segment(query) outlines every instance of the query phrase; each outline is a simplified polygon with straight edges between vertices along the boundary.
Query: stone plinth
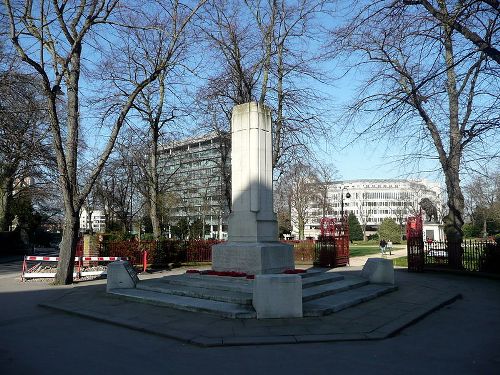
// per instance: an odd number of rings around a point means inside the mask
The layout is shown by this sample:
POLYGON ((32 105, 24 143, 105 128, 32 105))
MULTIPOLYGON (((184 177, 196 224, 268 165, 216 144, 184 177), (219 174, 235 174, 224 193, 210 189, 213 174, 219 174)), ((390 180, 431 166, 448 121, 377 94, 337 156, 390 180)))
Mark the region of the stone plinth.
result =
POLYGON ((231 154, 232 176, 232 211, 229 217, 228 228, 228 243, 212 246, 212 268, 217 271, 239 271, 251 274, 278 273, 284 270, 294 268, 293 247, 278 242, 278 226, 276 216, 273 210, 272 166, 272 135, 270 110, 266 107, 255 102, 234 106, 232 117, 232 143, 231 154))
POLYGON ((444 225, 443 224, 433 223, 423 223, 423 228, 424 240, 441 241, 445 241, 444 229, 444 225))
POLYGON ((276 242, 259 243, 239 242, 228 242, 212 246, 212 268, 217 271, 235 271, 244 272, 248 274, 255 275, 270 273, 279 273, 288 269, 294 269, 294 263, 293 246, 276 242))
POLYGON ((253 298, 252 303, 256 311, 258 319, 271 318, 299 318, 303 317, 302 300, 302 281, 300 275, 257 275, 254 281, 253 298))
POLYGON ((394 284, 394 268, 392 260, 388 259, 380 258, 369 258, 363 267, 362 271, 361 276, 367 278, 371 283, 390 284, 394 284))
POLYGON ((107 291, 116 289, 131 288, 135 288, 139 280, 135 271, 128 261, 117 261, 108 264, 107 269, 107 291))

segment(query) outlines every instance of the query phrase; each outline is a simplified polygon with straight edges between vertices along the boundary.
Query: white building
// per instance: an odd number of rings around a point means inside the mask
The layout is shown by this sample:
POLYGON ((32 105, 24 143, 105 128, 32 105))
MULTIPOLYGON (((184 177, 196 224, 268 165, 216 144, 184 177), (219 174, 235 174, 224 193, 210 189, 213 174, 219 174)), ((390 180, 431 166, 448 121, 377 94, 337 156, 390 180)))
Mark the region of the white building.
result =
MULTIPOLYGON (((368 179, 364 180, 356 180, 340 181, 328 183, 327 196, 325 204, 316 199, 311 199, 305 220, 304 238, 316 238, 320 233, 320 221, 323 216, 340 218, 343 204, 344 214, 354 213, 362 226, 365 226, 368 233, 376 232, 381 222, 387 218, 393 218, 399 225, 404 225, 408 216, 416 214, 420 211, 419 203, 423 197, 429 198, 437 208, 441 218, 442 214, 440 210, 442 206, 441 190, 438 183, 425 180, 375 179, 368 179)), ((297 214, 292 210, 292 236, 298 238, 297 214)))
POLYGON ((102 210, 96 210, 89 212, 83 207, 80 213, 80 231, 83 232, 90 231, 91 227, 93 232, 105 232, 105 216, 102 210))

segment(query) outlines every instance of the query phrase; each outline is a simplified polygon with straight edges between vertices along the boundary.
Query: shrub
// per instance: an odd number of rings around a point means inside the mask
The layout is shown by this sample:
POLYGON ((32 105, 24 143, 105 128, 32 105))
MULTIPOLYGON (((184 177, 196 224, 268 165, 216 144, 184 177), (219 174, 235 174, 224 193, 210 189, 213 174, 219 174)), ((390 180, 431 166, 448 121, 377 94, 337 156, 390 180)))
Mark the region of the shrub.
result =
POLYGON ((479 270, 483 272, 494 273, 500 274, 500 241, 497 239, 496 243, 489 243, 484 247, 484 251, 481 256, 480 261, 479 270))
POLYGON ((465 223, 462 228, 462 229, 464 233, 464 237, 469 238, 476 238, 481 236, 482 229, 480 227, 476 226, 475 226, 471 223, 465 223))

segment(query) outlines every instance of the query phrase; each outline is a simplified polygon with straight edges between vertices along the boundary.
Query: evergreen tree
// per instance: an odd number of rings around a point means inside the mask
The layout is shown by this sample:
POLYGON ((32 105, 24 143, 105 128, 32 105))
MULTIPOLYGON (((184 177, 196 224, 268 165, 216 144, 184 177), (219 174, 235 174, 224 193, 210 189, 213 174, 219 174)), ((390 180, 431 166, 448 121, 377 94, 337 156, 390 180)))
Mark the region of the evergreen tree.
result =
POLYGON ((353 241, 358 241, 363 240, 363 233, 362 228, 358 219, 355 214, 351 212, 348 217, 349 228, 350 240, 353 241))
POLYGON ((380 239, 384 239, 387 241, 391 240, 394 243, 401 243, 401 231, 400 226, 396 223, 394 219, 390 218, 385 218, 381 224, 378 231, 379 237, 380 239))

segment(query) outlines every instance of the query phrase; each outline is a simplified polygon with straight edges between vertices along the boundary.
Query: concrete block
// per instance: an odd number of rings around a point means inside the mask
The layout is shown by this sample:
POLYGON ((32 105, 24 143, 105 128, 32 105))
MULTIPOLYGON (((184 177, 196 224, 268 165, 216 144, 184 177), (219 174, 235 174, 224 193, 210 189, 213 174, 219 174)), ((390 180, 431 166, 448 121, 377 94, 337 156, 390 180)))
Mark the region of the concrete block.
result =
POLYGON ((216 271, 236 271, 254 275, 270 273, 280 273, 286 270, 295 268, 294 261, 293 246, 276 242, 258 242, 254 243, 246 242, 236 242, 228 241, 228 242, 212 246, 212 269, 216 271))
POLYGON ((302 302, 302 281, 300 275, 286 275, 282 274, 272 275, 256 275, 254 282, 253 299, 252 303, 256 311, 258 319, 273 318, 299 318, 303 317, 302 302))
POLYGON ((367 278, 371 283, 375 283, 394 284, 394 268, 392 260, 388 259, 380 258, 369 258, 363 267, 362 271, 361 276, 367 278))
POLYGON ((107 271, 107 291, 115 289, 131 288, 135 288, 137 283, 139 282, 136 271, 134 269, 128 261, 117 261, 108 264, 107 271))

